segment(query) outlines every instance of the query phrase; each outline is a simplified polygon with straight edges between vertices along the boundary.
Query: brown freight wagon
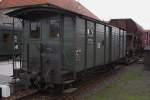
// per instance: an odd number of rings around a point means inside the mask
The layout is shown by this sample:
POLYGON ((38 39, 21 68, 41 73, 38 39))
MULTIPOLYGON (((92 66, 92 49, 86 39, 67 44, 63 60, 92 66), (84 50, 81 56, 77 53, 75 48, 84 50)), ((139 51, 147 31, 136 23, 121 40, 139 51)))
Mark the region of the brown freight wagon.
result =
POLYGON ((128 19, 111 19, 109 23, 111 25, 122 28, 126 30, 127 30, 127 42, 126 40, 127 44, 126 42, 127 46, 126 44, 127 48, 127 55, 128 57, 132 57, 132 56, 141 54, 142 51, 144 47, 144 43, 143 45, 144 42, 143 35, 146 35, 143 33, 145 33, 143 28, 133 20, 129 18, 130 19, 126 18, 128 19))

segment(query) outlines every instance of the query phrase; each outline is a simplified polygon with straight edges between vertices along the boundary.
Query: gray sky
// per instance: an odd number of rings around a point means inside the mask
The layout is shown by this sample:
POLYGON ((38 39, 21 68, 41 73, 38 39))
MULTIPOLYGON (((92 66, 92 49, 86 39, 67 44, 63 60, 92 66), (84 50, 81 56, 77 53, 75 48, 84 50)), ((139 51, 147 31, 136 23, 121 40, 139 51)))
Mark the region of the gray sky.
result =
POLYGON ((146 29, 150 29, 150 11, 149 13, 150 7, 150 0, 76 0, 78 1, 86 7, 96 15, 102 20, 108 21, 109 20, 113 18, 131 18, 141 25, 142 27, 146 29))

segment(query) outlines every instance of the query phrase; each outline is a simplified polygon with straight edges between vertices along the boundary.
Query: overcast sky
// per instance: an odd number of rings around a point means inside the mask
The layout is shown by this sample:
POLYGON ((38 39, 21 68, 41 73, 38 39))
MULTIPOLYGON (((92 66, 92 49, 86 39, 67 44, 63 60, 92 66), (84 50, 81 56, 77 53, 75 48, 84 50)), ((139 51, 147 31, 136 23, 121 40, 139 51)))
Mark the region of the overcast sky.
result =
POLYGON ((102 20, 108 21, 109 20, 113 18, 132 18, 134 20, 144 28, 146 29, 150 29, 150 0, 76 0, 78 1, 86 7, 96 15, 102 20))

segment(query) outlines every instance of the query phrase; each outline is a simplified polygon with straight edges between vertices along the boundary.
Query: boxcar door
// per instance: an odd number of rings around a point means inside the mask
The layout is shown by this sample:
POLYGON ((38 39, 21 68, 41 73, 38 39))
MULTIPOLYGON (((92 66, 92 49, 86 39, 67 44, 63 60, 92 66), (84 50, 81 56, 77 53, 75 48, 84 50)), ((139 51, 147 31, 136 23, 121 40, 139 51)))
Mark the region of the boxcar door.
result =
POLYGON ((78 18, 77 16, 76 25, 76 67, 77 65, 76 69, 77 71, 81 71, 84 70, 85 66, 85 20, 81 18, 78 18))
POLYGON ((59 84, 61 79, 60 74, 60 70, 62 66, 61 65, 61 41, 60 43, 61 39, 61 20, 60 16, 54 15, 55 16, 50 16, 50 18, 46 20, 45 19, 43 23, 46 23, 42 25, 42 30, 43 28, 42 32, 43 44, 44 44, 43 49, 43 69, 44 75, 47 81, 48 81, 52 80, 51 81, 57 84, 58 82, 59 84))
POLYGON ((105 64, 107 64, 111 62, 111 28, 106 26, 105 27, 105 64))
POLYGON ((90 68, 94 66, 94 31, 95 33, 94 28, 94 23, 90 21, 87 21, 87 68, 90 68))
POLYGON ((27 67, 28 72, 31 72, 37 74, 39 72, 40 66, 40 44, 42 40, 41 35, 41 24, 40 20, 36 20, 32 21, 27 21, 25 22, 24 33, 24 45, 25 43, 24 48, 24 59, 27 59, 23 61, 27 62, 25 63, 27 67))
POLYGON ((104 56, 104 49, 105 43, 104 45, 105 42, 105 37, 104 36, 105 32, 104 34, 105 30, 104 25, 100 24, 96 24, 96 62, 95 66, 104 65, 104 61, 105 57, 104 56))

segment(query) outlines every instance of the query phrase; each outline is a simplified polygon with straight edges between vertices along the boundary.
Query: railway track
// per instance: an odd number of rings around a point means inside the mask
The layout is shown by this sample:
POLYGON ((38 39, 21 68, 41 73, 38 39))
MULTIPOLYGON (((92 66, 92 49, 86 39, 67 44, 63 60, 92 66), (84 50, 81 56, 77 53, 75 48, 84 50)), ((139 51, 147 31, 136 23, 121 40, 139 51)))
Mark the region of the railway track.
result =
POLYGON ((75 98, 81 94, 82 95, 86 94, 87 92, 88 91, 96 85, 94 84, 99 85, 98 87, 102 86, 98 84, 101 84, 102 82, 102 81, 106 79, 106 81, 112 78, 113 79, 112 77, 116 75, 115 74, 119 73, 120 71, 124 69, 125 66, 124 65, 120 65, 116 67, 115 70, 111 70, 106 72, 107 71, 100 71, 94 72, 91 74, 89 74, 81 78, 84 79, 77 83, 77 84, 79 88, 76 92, 68 94, 61 94, 56 96, 52 96, 49 90, 47 90, 44 92, 42 92, 42 93, 36 90, 32 89, 27 89, 21 90, 17 92, 10 97, 9 98, 5 98, 2 100, 78 100, 78 98, 75 98))
POLYGON ((10 97, 11 98, 4 99, 7 100, 79 100, 76 98, 78 94, 84 93, 82 94, 86 93, 86 89, 88 88, 89 89, 93 87, 91 86, 95 86, 93 85, 101 82, 102 81, 106 79, 104 78, 112 78, 111 76, 115 75, 116 74, 121 71, 124 67, 124 65, 119 65, 121 66, 117 66, 115 70, 116 71, 107 71, 109 72, 100 71, 93 74, 85 75, 87 76, 83 78, 85 79, 83 80, 78 83, 77 84, 79 88, 78 91, 74 92, 75 93, 66 94, 62 94, 55 96, 50 95, 49 91, 43 92, 42 93, 36 90, 31 90, 21 91, 21 93, 16 94, 10 97))
POLYGON ((22 93, 17 93, 9 98, 5 99, 6 100, 79 100, 75 98, 77 97, 76 96, 81 93, 86 92, 85 88, 93 88, 91 87, 95 85, 93 84, 99 83, 106 78, 109 79, 113 77, 113 76, 121 71, 123 71, 123 70, 126 65, 119 65, 117 66, 116 66, 114 70, 106 71, 108 72, 101 70, 99 70, 92 73, 84 76, 85 77, 82 77, 83 80, 78 83, 77 84, 79 88, 77 92, 68 94, 62 94, 55 96, 50 95, 49 91, 43 92, 42 93, 36 90, 32 90, 30 89, 22 91, 20 92, 22 93))

